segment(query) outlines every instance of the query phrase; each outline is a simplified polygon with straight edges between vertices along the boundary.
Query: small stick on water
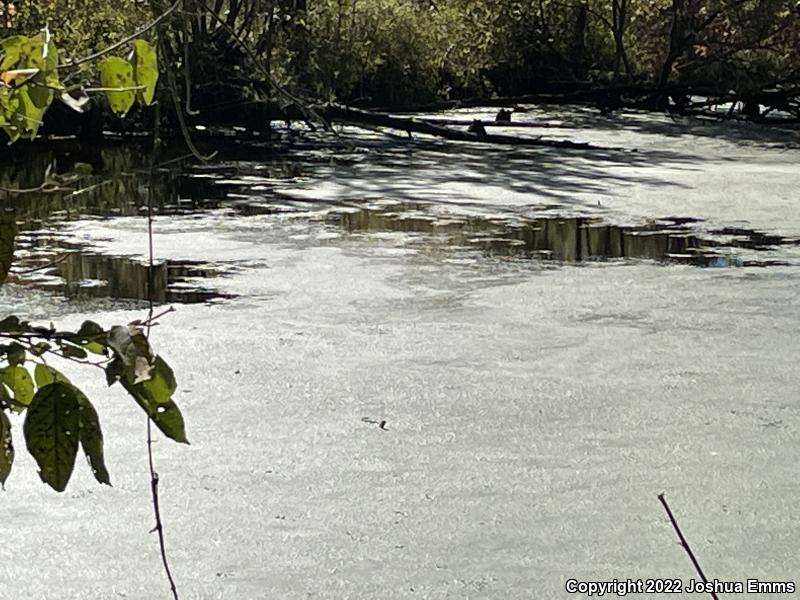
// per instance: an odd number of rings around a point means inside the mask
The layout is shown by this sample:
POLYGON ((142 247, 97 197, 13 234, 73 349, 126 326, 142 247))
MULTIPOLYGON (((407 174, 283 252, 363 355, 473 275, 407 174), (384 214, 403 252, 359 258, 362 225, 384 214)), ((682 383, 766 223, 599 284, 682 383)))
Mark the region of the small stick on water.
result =
MULTIPOLYGON (((704 584, 708 584, 708 581, 699 563, 681 530, 667 502, 663 493, 660 493, 658 497, 666 512, 680 540, 680 542, 691 560, 697 572, 704 584)), ((709 592, 711 597, 715 600, 719 600, 716 594, 713 590, 709 592)))
POLYGON ((387 422, 388 421, 384 420, 379 421, 371 419, 368 417, 363 417, 361 420, 366 423, 378 425, 379 428, 385 431, 389 431, 388 430, 386 426, 387 422))

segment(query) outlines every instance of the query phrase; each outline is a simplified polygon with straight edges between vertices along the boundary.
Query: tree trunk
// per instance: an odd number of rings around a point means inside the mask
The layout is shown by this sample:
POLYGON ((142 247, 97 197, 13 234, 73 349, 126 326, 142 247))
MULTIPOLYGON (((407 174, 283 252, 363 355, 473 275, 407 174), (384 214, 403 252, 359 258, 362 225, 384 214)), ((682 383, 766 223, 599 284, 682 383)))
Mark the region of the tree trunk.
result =
POLYGON ((624 68, 625 75, 629 80, 631 76, 631 70, 624 43, 624 39, 628 16, 628 0, 612 0, 612 32, 615 44, 614 73, 617 78, 620 73, 620 67, 624 68))
POLYGON ((573 36, 572 54, 573 72, 576 78, 580 80, 584 79, 587 73, 586 64, 586 37, 588 25, 588 9, 585 3, 576 7, 575 24, 573 36))
POLYGON ((657 88, 662 90, 667 84, 675 63, 683 48, 683 31, 681 15, 685 0, 673 0, 672 5, 672 18, 670 30, 669 48, 666 57, 659 74, 657 88))

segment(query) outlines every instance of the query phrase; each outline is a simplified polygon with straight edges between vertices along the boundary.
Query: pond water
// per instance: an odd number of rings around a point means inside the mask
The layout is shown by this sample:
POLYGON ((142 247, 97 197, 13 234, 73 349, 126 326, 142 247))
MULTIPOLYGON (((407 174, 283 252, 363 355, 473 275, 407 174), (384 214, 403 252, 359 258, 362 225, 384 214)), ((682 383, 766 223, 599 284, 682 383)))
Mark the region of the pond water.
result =
MULTIPOLYGON (((800 548, 797 465, 800 460, 797 358, 800 328, 800 151, 797 131, 686 121, 633 113, 605 119, 578 109, 530 109, 502 133, 589 141, 603 149, 582 151, 452 144, 345 128, 341 137, 297 136, 289 153, 277 155, 249 140, 225 142, 217 162, 199 166, 166 165, 151 179, 144 167, 146 152, 132 145, 19 151, 0 172, 1 187, 37 187, 52 162, 61 173, 77 160, 103 166, 96 175, 59 194, 34 193, 0 201, 16 225, 15 259, 0 298, 3 311, 70 326, 88 315, 106 325, 141 317, 147 292, 146 185, 154 186, 155 300, 178 306, 154 331, 154 342, 176 369, 191 447, 157 444, 168 542, 179 587, 192 598, 565 598, 564 581, 695 576, 655 497, 664 491, 710 578, 791 580, 800 548)), ((152 535, 141 417, 120 392, 87 375, 82 387, 98 401, 114 488, 98 487, 80 464, 65 496, 46 491, 22 451, 3 497, 5 548, 27 561, 4 561, 3 584, 13 597, 46 597, 57 587, 61 598, 157 598, 165 591, 152 535)), ((450 120, 491 119, 490 111, 468 110, 436 116, 450 120)))

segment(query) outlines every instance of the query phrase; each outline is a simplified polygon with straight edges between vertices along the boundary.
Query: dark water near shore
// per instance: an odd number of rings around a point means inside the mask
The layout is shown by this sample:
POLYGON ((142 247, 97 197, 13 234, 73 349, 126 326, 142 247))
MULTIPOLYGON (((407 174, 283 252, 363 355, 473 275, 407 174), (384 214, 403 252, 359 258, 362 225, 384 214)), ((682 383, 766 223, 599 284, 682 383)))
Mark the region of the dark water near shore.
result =
POLYGON ((260 148, 235 147, 222 161, 200 166, 169 159, 180 151, 166 154, 166 164, 149 173, 146 144, 131 142, 90 149, 71 142, 61 142, 50 147, 17 145, 0 168, 0 188, 22 192, 0 191, 4 261, 10 264, 8 282, 70 297, 104 297, 140 300, 151 296, 158 302, 204 302, 232 296, 217 286, 214 280, 236 265, 218 263, 210 246, 205 260, 168 260, 155 265, 151 279, 147 262, 140 257, 101 252, 79 236, 63 234, 63 224, 89 220, 148 215, 148 189, 152 187, 152 211, 161 218, 186 214, 200 220, 213 213, 235 221, 258 215, 300 215, 321 227, 332 226, 357 236, 389 232, 409 233, 408 245, 426 245, 453 252, 469 251, 510 260, 535 261, 550 265, 612 260, 654 261, 668 268, 673 264, 721 268, 782 266, 788 264, 780 248, 799 245, 800 241, 745 227, 705 228, 699 215, 653 215, 642 224, 618 224, 592 214, 580 215, 555 203, 528 214, 452 215, 435 203, 355 198, 335 203, 288 198, 281 193, 282 186, 353 158, 349 154, 307 144, 279 157, 260 148), (77 163, 91 163, 94 173, 80 178, 74 175, 77 163))

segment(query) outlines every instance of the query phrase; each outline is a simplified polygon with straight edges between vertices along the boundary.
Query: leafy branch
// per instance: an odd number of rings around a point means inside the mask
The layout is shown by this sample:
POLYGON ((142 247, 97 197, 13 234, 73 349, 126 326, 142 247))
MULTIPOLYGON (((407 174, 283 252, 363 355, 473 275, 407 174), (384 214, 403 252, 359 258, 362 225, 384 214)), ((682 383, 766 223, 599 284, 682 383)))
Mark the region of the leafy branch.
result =
POLYGON ((43 117, 56 97, 73 110, 83 112, 89 99, 88 93, 100 92, 105 93, 112 111, 123 117, 136 102, 146 106, 153 103, 159 74, 157 52, 154 46, 137 37, 148 28, 124 39, 101 52, 66 66, 70 66, 102 58, 98 64, 100 85, 83 89, 79 86, 66 87, 59 75, 59 69, 66 65, 59 64, 59 51, 47 27, 43 32, 31 37, 18 35, 0 40, 0 128, 6 131, 11 144, 22 137, 35 138, 42 123, 43 117), (132 41, 133 50, 131 59, 107 55, 113 50, 132 41))
POLYGON ((102 368, 109 386, 119 383, 165 435, 177 442, 188 443, 182 414, 172 398, 177 387, 173 371, 165 360, 153 352, 143 328, 173 309, 169 309, 155 317, 123 326, 118 325, 106 330, 93 321, 85 321, 77 331, 64 331, 33 325, 14 316, 0 320, 0 337, 11 341, 0 348, 0 390, 0 484, 5 484, 13 465, 14 451, 10 420, 6 412, 25 413, 23 433, 29 451, 36 461, 43 481, 59 492, 65 489, 73 472, 78 446, 83 449, 96 479, 101 483, 110 485, 110 478, 103 459, 103 437, 97 412, 85 394, 62 373, 46 363, 45 355, 50 354, 77 363, 102 368), (97 355, 100 360, 88 360, 89 354, 97 355))

